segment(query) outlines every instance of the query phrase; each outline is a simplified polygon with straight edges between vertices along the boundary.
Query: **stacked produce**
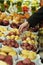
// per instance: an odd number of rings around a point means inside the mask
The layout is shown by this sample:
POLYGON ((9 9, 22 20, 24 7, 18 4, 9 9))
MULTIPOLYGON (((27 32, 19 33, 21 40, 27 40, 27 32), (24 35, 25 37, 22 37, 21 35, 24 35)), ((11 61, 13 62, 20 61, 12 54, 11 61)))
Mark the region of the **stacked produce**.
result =
POLYGON ((13 40, 5 40, 1 43, 3 43, 3 45, 12 46, 10 47, 18 48, 19 46, 17 42, 13 40))
POLYGON ((28 59, 33 60, 37 58, 37 54, 35 52, 26 50, 22 50, 20 54, 20 57, 25 58, 30 58, 28 59))
POLYGON ((31 0, 33 1, 29 0, 15 0, 17 1, 13 0, 4 0, 0 1, 0 7, 1 5, 0 10, 2 11, 6 11, 10 13, 12 12, 21 13, 22 11, 22 13, 26 12, 30 13, 30 12, 34 13, 39 7, 39 5, 40 1, 38 0, 31 0))
POLYGON ((35 65, 35 63, 33 62, 31 62, 31 60, 27 58, 24 60, 22 60, 16 63, 18 64, 15 65, 35 65))
POLYGON ((16 60, 19 61, 19 62, 14 63, 15 64, 17 63, 17 65, 20 63, 20 64, 25 65, 25 62, 24 61, 25 61, 25 59, 27 60, 26 64, 27 63, 27 65, 29 65, 28 61, 30 61, 30 64, 35 65, 36 64, 37 65, 36 63, 37 63, 38 60, 36 60, 36 62, 34 60, 37 59, 37 58, 40 59, 40 56, 36 52, 37 52, 37 45, 38 45, 38 41, 37 41, 38 38, 37 34, 34 33, 34 32, 31 31, 25 31, 25 32, 23 32, 21 35, 19 31, 19 27, 25 20, 24 20, 25 17, 22 16, 21 14, 16 14, 16 13, 8 14, 8 13, 6 13, 5 12, 3 13, 3 12, 0 12, 0 45, 2 45, 0 47, 2 47, 2 48, 0 48, 0 59, 1 61, 0 62, 2 62, 2 63, 4 62, 10 65, 13 65, 13 63, 16 60), (21 61, 19 61, 21 59, 21 61), (7 59, 9 59, 7 60, 7 59), (21 61, 23 61, 21 62, 21 61), (27 58, 27 59, 26 59, 27 58), (24 60, 23 59, 24 59, 24 60), (8 61, 9 60, 9 61, 8 61), (14 60, 14 61, 13 60, 14 60), (33 61, 33 62, 32 61, 33 61), (11 64, 10 64, 11 63, 11 64))
MULTIPOLYGON (((2 12, 2 9, 4 8, 1 8, 0 13, 0 65, 2 64, 3 65, 41 65, 40 57, 38 53, 37 55, 37 50, 38 50, 37 46, 38 44, 38 40, 37 42, 38 38, 37 33, 36 33, 31 30, 24 31, 21 35, 19 31, 19 26, 26 21, 26 19, 30 17, 30 14, 28 14, 29 7, 28 6, 30 3, 30 1, 26 0, 28 1, 22 2, 24 1, 22 0, 18 0, 18 1, 14 3, 14 2, 14 0, 10 0, 6 2, 5 0, 4 5, 6 11, 3 10, 5 12, 2 12), (13 12, 13 9, 11 9, 15 6, 13 5, 16 4, 14 5, 18 8, 17 12, 13 12), (24 12, 22 14, 19 12, 24 12), (21 7, 22 5, 22 9, 21 11, 21 7), (21 3, 23 2, 23 4, 21 3)), ((2 4, 3 3, 0 4, 1 6, 2 4)))
POLYGON ((6 65, 13 65, 13 61, 12 57, 16 56, 16 51, 14 51, 11 47, 5 46, 4 47, 0 49, 0 64, 4 64, 3 63, 6 65))

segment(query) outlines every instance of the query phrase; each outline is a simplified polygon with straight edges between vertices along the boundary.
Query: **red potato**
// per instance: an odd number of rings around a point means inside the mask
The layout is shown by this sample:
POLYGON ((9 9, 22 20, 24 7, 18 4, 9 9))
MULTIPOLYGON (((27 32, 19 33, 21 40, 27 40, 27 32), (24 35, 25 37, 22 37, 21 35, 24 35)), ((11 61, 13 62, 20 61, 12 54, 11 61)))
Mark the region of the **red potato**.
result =
POLYGON ((16 41, 12 39, 13 40, 5 40, 3 41, 3 45, 6 45, 12 47, 18 48, 19 46, 19 45, 16 41))
POLYGON ((5 41, 4 43, 3 41, 3 45, 6 45, 5 41))
POLYGON ((17 64, 15 65, 35 65, 35 63, 33 62, 31 62, 31 60, 27 58, 25 60, 17 62, 17 64))
POLYGON ((15 43, 15 46, 13 47, 18 48, 19 46, 19 44, 15 43))
POLYGON ((11 28, 19 28, 19 24, 12 23, 11 25, 10 23, 11 28))
POLYGON ((11 41, 11 46, 14 47, 16 45, 12 42, 11 41))
POLYGON ((32 45, 28 46, 32 49, 35 47, 32 45))
POLYGON ((31 62, 31 60, 27 58, 28 59, 23 60, 23 63, 26 64, 30 64, 31 62))
POLYGON ((22 47, 26 47, 30 44, 26 43, 22 43, 21 46, 21 47, 24 46, 22 47))
POLYGON ((8 61, 4 61, 8 64, 11 65, 13 65, 12 62, 7 60, 8 61))
POLYGON ((31 47, 27 46, 26 50, 27 48, 27 50, 31 50, 31 47))
POLYGON ((13 65, 12 56, 8 55, 8 57, 7 55, 4 61, 8 64, 11 65, 13 65))
POLYGON ((30 50, 36 51, 37 49, 34 45, 27 43, 22 43, 21 46, 23 49, 30 50))
POLYGON ((34 61, 33 63, 32 61, 30 65, 35 65, 34 61))
POLYGON ((26 47, 24 46, 21 47, 24 49, 26 49, 26 47))
POLYGON ((33 51, 37 51, 37 48, 35 47, 34 46, 33 51))
POLYGON ((7 40, 7 44, 8 46, 11 45, 10 42, 10 40, 7 40))
POLYGON ((24 65, 22 61, 20 61, 15 65, 24 65))
POLYGON ((3 45, 9 45, 10 44, 10 40, 4 40, 3 43, 3 45))
POLYGON ((14 32, 11 32, 7 35, 11 36, 9 35, 14 35, 14 32))
POLYGON ((12 39, 12 40, 9 41, 11 42, 16 42, 16 41, 12 39))
POLYGON ((26 40, 26 37, 24 37, 23 36, 22 41, 26 40))
POLYGON ((22 42, 21 47, 24 46, 24 42, 23 44, 22 42))
POLYGON ((12 34, 13 33, 9 33, 8 36, 11 36, 12 34))
POLYGON ((11 29, 12 28, 16 28, 17 27, 12 24, 10 24, 11 29))
POLYGON ((20 35, 14 32, 10 32, 8 35, 8 36, 15 35, 20 35))
POLYGON ((5 59, 6 60, 12 60, 12 56, 8 55, 7 55, 5 59))
POLYGON ((12 47, 12 45, 10 44, 6 46, 12 47))
POLYGON ((11 40, 11 45, 16 48, 20 47, 19 46, 19 45, 15 40, 11 40))
POLYGON ((9 25, 9 21, 5 20, 4 21, 3 19, 2 24, 5 26, 9 25))
POLYGON ((0 38, 0 43, 3 42, 2 38, 1 40, 0 38))
POLYGON ((2 20, 0 18, 0 25, 2 25, 2 20))
POLYGON ((28 43, 24 43, 24 46, 27 47, 28 45, 28 43))
POLYGON ((3 45, 6 45, 7 44, 7 40, 4 40, 3 43, 3 45))
POLYGON ((0 60, 4 60, 5 58, 5 56, 4 55, 0 55, 0 60))
POLYGON ((37 27, 36 27, 31 29, 35 32, 36 32, 40 29, 37 27))

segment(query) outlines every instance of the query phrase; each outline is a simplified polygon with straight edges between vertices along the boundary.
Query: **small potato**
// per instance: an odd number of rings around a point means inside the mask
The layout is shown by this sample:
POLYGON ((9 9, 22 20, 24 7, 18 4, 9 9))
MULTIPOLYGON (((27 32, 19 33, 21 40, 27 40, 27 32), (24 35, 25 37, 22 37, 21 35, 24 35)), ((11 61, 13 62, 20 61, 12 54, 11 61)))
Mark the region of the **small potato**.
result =
POLYGON ((27 59, 23 60, 24 65, 25 64, 29 64, 30 65, 31 61, 30 59, 26 58, 27 59))
POLYGON ((5 56, 0 54, 0 60, 4 60, 5 58, 5 56))

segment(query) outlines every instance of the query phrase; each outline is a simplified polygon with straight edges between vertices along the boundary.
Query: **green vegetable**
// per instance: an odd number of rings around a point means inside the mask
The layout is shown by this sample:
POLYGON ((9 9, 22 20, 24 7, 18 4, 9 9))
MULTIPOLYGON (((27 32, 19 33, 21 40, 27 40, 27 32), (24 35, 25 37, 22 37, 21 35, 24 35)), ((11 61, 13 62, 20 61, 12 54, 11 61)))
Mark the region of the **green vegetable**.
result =
POLYGON ((0 3, 3 3, 4 1, 5 0, 0 0, 0 3))
POLYGON ((21 6, 22 4, 22 2, 17 2, 17 6, 21 6))
POLYGON ((21 6, 18 6, 18 11, 16 12, 22 12, 22 10, 21 6))
POLYGON ((12 6, 16 5, 18 3, 12 3, 12 6))
POLYGON ((30 1, 26 1, 22 4, 25 5, 29 6, 30 5, 30 1))
POLYGON ((10 6, 10 1, 7 1, 8 7, 10 6))
POLYGON ((4 12, 5 10, 4 4, 1 4, 1 9, 0 10, 4 12))

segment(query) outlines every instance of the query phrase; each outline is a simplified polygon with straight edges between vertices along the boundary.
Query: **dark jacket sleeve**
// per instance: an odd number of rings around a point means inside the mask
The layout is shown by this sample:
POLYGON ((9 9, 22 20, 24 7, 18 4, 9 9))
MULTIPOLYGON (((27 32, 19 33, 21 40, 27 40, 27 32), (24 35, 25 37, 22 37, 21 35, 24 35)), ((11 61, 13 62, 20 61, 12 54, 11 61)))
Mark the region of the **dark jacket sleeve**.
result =
POLYGON ((31 16, 27 21, 30 23, 30 27, 35 27, 35 25, 36 25, 42 21, 43 21, 43 7, 41 7, 38 11, 31 16))

